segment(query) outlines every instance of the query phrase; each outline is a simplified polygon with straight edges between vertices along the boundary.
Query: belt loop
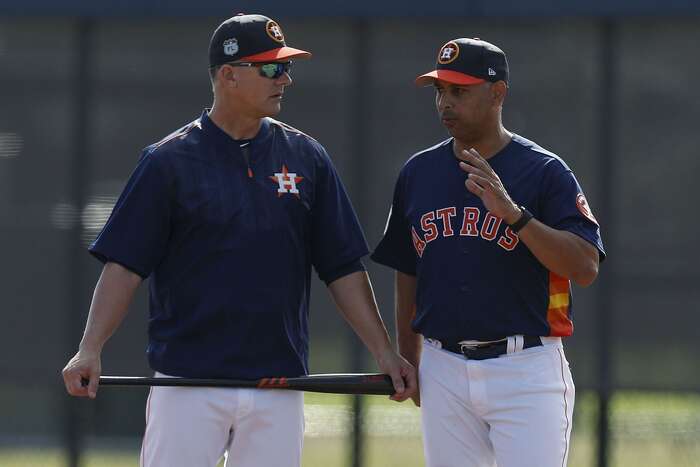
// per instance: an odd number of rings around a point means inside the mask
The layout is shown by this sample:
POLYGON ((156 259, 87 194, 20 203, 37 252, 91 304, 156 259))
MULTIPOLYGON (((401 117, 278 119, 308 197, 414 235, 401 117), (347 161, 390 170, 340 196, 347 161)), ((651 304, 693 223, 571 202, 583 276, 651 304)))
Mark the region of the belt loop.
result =
POLYGON ((506 352, 507 354, 511 354, 515 352, 516 342, 514 336, 508 336, 507 339, 507 348, 506 352))
POLYGON ((524 336, 522 335, 516 335, 515 338, 515 351, 518 352, 522 351, 524 347, 524 336))
POLYGON ((436 339, 429 338, 425 338, 426 341, 438 349, 442 349, 442 342, 436 339))

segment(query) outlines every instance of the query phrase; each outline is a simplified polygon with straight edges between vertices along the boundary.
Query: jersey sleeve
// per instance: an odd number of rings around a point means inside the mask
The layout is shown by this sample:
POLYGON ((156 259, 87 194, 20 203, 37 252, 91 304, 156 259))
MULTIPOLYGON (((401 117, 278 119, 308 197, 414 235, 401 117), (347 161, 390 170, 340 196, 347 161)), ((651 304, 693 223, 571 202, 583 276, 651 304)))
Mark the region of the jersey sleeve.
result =
POLYGON ((171 210, 168 178, 164 169, 160 167, 152 153, 146 152, 131 175, 107 222, 98 236, 89 248, 89 252, 102 262, 116 262, 144 278, 148 277, 161 260, 165 253, 170 232, 170 222, 171 210))
POLYGON ((601 261, 606 257, 599 225, 573 172, 561 164, 553 160, 550 164, 550 176, 545 190, 540 199, 540 211, 539 220, 552 228, 569 231, 575 234, 594 245, 599 251, 601 261))
POLYGON ((417 268, 417 258, 412 239, 410 227, 405 215, 404 207, 404 172, 401 173, 395 187, 392 204, 390 208, 384 233, 382 238, 371 256, 372 260, 406 274, 415 276, 417 268))
POLYGON ((317 148, 319 155, 314 199, 312 207, 311 259, 320 279, 327 283, 338 278, 337 272, 350 264, 355 264, 357 260, 370 253, 364 234, 346 191, 325 149, 318 144, 317 148))

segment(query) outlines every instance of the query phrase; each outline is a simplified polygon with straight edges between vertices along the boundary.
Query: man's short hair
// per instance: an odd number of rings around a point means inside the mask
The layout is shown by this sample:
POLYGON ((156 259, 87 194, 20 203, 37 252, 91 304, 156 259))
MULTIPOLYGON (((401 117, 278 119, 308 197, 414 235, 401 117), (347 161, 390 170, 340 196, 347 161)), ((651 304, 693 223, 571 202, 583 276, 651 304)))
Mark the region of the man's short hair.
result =
POLYGON ((209 74, 211 82, 214 83, 216 79, 216 77, 222 65, 215 65, 217 66, 210 67, 209 70, 209 74))

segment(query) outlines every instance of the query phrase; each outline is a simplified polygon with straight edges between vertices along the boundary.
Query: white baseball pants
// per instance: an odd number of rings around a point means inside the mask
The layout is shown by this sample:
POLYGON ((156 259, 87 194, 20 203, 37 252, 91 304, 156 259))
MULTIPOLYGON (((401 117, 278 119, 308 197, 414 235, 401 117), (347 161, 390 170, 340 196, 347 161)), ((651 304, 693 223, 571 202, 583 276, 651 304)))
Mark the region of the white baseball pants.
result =
POLYGON ((568 363, 565 357, 560 338, 542 338, 544 345, 523 350, 509 348, 512 353, 485 360, 468 360, 463 356, 440 349, 434 344, 425 339, 419 369, 422 425, 426 467, 565 467, 568 457, 574 399, 574 387, 568 363))
POLYGON ((151 387, 146 409, 146 427, 142 446, 140 463, 141 467, 215 467, 222 456, 226 455, 226 467, 300 467, 304 429, 303 394, 296 391, 218 388, 151 387))

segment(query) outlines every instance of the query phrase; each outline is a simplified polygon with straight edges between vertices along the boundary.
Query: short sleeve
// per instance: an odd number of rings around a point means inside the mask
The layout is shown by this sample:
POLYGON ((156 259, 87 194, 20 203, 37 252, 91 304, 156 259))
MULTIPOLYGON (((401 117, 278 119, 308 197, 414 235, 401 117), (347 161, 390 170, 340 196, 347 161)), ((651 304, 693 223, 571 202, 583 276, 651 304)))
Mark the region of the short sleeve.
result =
POLYGON ((410 227, 407 221, 403 207, 404 203, 403 194, 404 177, 402 172, 395 186, 392 204, 390 208, 383 237, 372 254, 371 259, 376 262, 410 275, 416 275, 417 263, 417 258, 412 239, 410 227))
POLYGON ((321 279, 327 283, 334 272, 356 261, 370 252, 361 227, 346 191, 329 157, 323 148, 317 145, 319 156, 317 170, 317 177, 312 208, 311 256, 313 265, 321 279))
POLYGON ((144 278, 148 277, 161 260, 165 253, 170 232, 170 220, 171 210, 168 178, 164 169, 159 166, 158 161, 151 152, 146 152, 131 175, 112 212, 105 226, 89 248, 90 253, 103 262, 112 261, 120 264, 144 278))
POLYGON ((571 232, 583 238, 595 246, 599 251, 601 260, 605 258, 605 254, 599 225, 573 172, 556 161, 551 161, 549 169, 549 179, 545 190, 540 199, 540 211, 538 219, 550 227, 571 232))

